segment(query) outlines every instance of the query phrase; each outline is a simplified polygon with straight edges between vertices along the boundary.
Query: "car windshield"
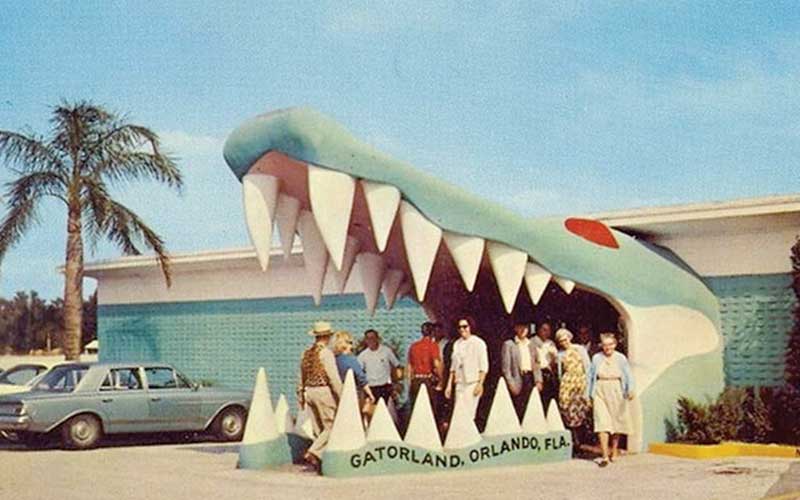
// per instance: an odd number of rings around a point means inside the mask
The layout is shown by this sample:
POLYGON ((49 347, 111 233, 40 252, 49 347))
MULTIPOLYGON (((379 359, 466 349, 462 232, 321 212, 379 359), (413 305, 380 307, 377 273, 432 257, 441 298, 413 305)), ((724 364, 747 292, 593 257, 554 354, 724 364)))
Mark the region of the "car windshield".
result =
POLYGON ((25 385, 35 377, 45 371, 47 367, 41 366, 25 365, 21 366, 13 367, 0 375, 0 384, 25 385))
POLYGON ((72 392, 77 386, 90 367, 83 365, 69 365, 54 368, 43 377, 34 387, 35 390, 58 392, 72 392))

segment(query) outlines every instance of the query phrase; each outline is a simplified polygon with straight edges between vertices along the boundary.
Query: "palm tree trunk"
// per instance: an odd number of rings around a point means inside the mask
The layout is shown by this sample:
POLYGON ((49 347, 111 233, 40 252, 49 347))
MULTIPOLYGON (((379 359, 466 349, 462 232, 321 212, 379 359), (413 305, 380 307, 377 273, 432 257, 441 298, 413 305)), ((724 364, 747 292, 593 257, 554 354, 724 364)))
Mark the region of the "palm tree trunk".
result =
POLYGON ((70 199, 68 211, 68 221, 65 268, 64 309, 64 326, 65 330, 64 345, 65 359, 70 360, 78 359, 81 348, 82 326, 82 302, 83 255, 82 226, 80 204, 79 200, 70 199))

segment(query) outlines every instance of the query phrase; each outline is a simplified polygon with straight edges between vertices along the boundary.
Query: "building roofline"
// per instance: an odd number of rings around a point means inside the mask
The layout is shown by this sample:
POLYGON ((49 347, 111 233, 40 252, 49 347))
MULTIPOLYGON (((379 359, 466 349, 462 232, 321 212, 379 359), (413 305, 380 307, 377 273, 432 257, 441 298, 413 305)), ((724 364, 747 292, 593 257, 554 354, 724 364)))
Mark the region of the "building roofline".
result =
POLYGON ((697 220, 720 219, 724 218, 782 214, 796 212, 800 212, 800 194, 791 194, 753 198, 749 198, 721 201, 670 205, 619 210, 589 214, 588 217, 603 221, 612 227, 623 226, 627 227, 642 224, 664 223, 671 222, 689 222, 697 220))

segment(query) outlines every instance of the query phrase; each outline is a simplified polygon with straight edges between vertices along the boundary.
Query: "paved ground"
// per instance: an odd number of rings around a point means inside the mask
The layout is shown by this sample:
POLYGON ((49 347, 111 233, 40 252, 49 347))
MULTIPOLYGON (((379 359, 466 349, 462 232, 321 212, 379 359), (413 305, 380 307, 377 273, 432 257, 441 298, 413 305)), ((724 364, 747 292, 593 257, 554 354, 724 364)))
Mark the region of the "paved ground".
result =
POLYGON ((203 442, 178 445, 179 437, 171 442, 150 443, 118 441, 99 449, 86 452, 70 452, 53 449, 29 451, 14 446, 0 445, 0 498, 20 500, 56 498, 60 500, 168 498, 177 500, 203 498, 228 499, 373 498, 384 500, 395 498, 415 498, 456 499, 501 497, 505 499, 527 498, 570 499, 756 499, 766 497, 780 499, 800 498, 800 460, 739 458, 709 461, 695 461, 646 454, 626 457, 604 469, 584 460, 533 466, 487 469, 476 472, 456 472, 384 477, 377 479, 328 479, 300 472, 293 466, 274 472, 236 470, 237 446, 203 442))

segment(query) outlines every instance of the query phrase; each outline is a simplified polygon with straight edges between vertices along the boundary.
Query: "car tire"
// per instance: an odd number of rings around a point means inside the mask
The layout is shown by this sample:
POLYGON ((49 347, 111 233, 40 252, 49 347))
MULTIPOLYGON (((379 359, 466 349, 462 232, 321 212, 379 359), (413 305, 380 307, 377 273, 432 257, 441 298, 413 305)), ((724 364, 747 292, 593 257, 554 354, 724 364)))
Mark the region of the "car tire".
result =
POLYGON ((247 412, 242 407, 236 406, 229 406, 222 410, 215 419, 212 425, 212 432, 216 438, 222 441, 238 441, 242 439, 246 422, 247 412))
POLYGON ((61 428, 62 440, 63 446, 68 449, 79 450, 90 449, 97 445, 103 434, 101 423, 97 417, 89 414, 81 414, 73 417, 63 424, 61 428))

